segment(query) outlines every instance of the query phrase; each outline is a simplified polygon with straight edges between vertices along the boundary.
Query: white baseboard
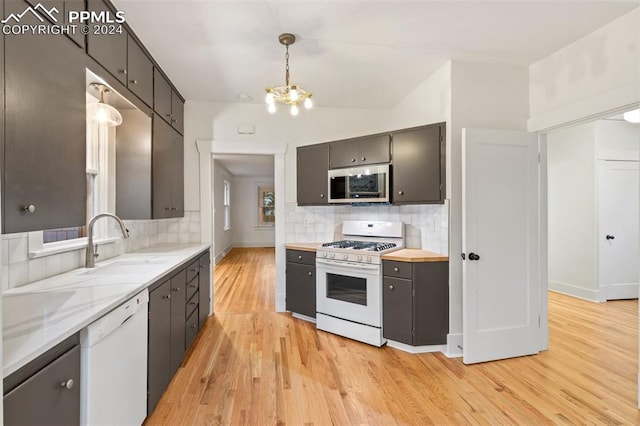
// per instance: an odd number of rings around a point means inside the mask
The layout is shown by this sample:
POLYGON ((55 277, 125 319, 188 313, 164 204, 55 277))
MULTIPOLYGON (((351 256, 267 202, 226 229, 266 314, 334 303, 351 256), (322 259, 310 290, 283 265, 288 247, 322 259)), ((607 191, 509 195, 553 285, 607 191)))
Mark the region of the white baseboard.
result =
POLYGON ((300 314, 296 313, 292 313, 292 317, 303 320, 309 322, 316 324, 316 320, 315 318, 300 314))
POLYGON ((458 333, 454 334, 447 334, 447 342, 445 355, 449 358, 455 358, 463 356, 463 333, 458 333))
POLYGON ((231 245, 235 248, 256 248, 275 247, 275 243, 273 242, 235 242, 231 245))
POLYGON ((214 265, 218 264, 231 250, 234 247, 230 246, 226 248, 221 252, 219 253, 214 257, 214 265))
POLYGON ((426 353, 435 352, 439 352, 446 353, 446 345, 432 345, 414 346, 399 342, 391 340, 387 340, 387 346, 390 347, 414 354, 426 353))
POLYGON ((615 284, 608 287, 603 288, 602 292, 605 296, 606 300, 633 299, 638 298, 639 292, 639 287, 638 283, 625 283, 621 284, 615 284))
POLYGON ((590 301, 595 302, 601 302, 605 300, 602 296, 600 291, 593 289, 589 289, 572 284, 549 280, 549 290, 590 301))

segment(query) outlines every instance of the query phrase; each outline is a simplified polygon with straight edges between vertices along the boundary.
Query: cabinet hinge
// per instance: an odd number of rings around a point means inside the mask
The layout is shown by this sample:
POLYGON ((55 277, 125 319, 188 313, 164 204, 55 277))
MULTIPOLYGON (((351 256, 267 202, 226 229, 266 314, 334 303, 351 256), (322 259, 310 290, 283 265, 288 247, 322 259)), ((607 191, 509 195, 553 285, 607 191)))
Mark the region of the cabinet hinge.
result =
POLYGON ((415 329, 412 329, 412 336, 415 336, 415 329))
POLYGON ((540 329, 541 326, 541 318, 539 314, 538 319, 538 325, 540 329))
POLYGON ((415 297, 415 289, 412 289, 412 296, 415 297))
POLYGON ((440 135, 439 140, 441 142, 443 142, 443 137, 444 136, 440 135))

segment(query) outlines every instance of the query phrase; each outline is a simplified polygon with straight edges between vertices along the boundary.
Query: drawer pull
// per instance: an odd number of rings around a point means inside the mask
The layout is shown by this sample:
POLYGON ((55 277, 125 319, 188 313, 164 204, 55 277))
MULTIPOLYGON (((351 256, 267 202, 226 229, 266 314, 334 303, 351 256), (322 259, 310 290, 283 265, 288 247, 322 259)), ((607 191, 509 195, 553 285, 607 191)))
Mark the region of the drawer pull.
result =
POLYGON ((192 329, 196 329, 197 327, 197 325, 195 324, 193 324, 189 327, 192 329))
POLYGON ((136 84, 139 82, 135 79, 131 80, 130 79, 130 83, 132 84, 136 84))
POLYGON ((30 205, 26 205, 23 207, 23 211, 30 213, 34 213, 36 209, 34 205, 32 204, 28 204, 30 205))
POLYGON ((398 192, 399 195, 403 195, 405 193, 401 190, 399 191, 398 192))
POLYGON ((302 260, 303 256, 299 255, 298 258, 300 260, 302 260))
POLYGON ((69 379, 61 383, 61 387, 68 390, 73 388, 74 384, 74 380, 73 379, 69 379))
POLYGON ((366 161, 366 157, 362 157, 361 160, 362 161, 366 161))
POLYGON ((392 290, 394 289, 394 286, 393 285, 389 285, 389 289, 392 290))
POLYGON ((394 269, 394 272, 399 272, 399 268, 398 267, 394 267, 393 271, 394 269))
POLYGON ((118 73, 125 75, 127 74, 127 70, 125 69, 118 69, 118 73))
POLYGON ((312 276, 312 272, 308 272, 308 276, 312 276))
POLYGON ((180 287, 177 287, 170 289, 175 292, 179 292, 180 291, 180 287))
POLYGON ((166 299, 170 299, 171 297, 171 295, 169 294, 165 295, 161 298, 166 299))

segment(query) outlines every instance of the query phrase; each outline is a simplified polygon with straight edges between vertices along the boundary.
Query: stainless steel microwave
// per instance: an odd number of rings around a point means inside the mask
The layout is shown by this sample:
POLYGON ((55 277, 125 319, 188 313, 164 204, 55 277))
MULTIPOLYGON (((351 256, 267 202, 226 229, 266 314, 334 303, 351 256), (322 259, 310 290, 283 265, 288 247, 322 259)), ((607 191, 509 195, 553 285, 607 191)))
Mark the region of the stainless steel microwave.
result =
POLYGON ((390 171, 389 164, 376 164, 378 165, 362 166, 350 168, 328 170, 328 183, 329 203, 352 203, 389 202, 389 193, 390 171))

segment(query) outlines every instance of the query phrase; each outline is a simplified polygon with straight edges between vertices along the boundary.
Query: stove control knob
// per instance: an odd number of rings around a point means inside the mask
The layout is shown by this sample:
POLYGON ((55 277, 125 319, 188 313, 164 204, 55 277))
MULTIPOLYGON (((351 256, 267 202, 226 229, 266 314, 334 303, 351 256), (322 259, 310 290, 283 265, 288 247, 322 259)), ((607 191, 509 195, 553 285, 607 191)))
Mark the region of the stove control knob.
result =
POLYGON ((349 256, 348 254, 343 254, 343 258, 344 260, 348 260, 349 256))
POLYGON ((325 252, 324 252, 320 254, 322 255, 321 256, 324 258, 325 258, 329 255, 325 252))
POLYGON ((363 259, 364 258, 360 255, 358 255, 357 258, 358 261, 362 261, 363 259))
POLYGON ((335 253, 330 253, 330 258, 333 258, 331 259, 335 258, 335 253))
POLYGON ((372 261, 372 257, 371 256, 367 256, 367 260, 366 258, 367 262, 371 263, 370 262, 372 261))

